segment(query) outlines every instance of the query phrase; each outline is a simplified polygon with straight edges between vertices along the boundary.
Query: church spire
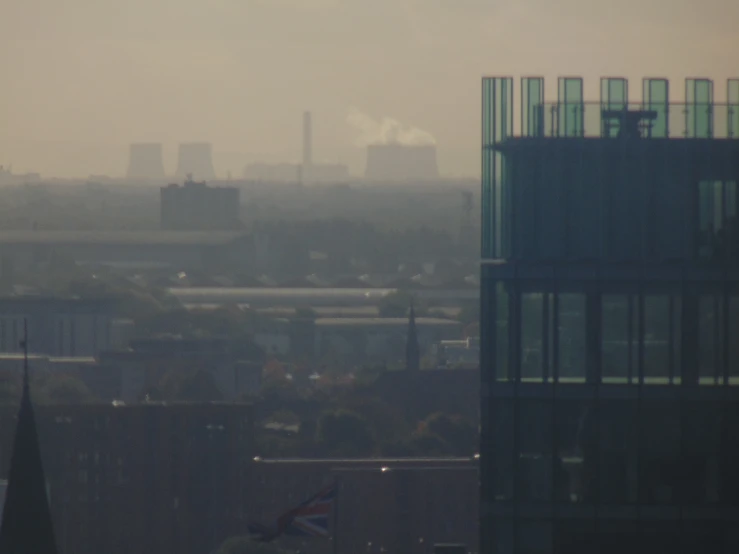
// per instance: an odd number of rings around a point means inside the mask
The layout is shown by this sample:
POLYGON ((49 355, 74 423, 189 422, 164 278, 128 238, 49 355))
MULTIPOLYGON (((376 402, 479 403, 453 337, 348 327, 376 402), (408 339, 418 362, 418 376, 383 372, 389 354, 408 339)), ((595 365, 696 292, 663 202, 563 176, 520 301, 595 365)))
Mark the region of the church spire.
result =
POLYGON ((24 351, 23 382, 22 398, 18 415, 5 502, 0 527, 0 554, 56 554, 57 552, 46 487, 46 482, 40 452, 34 411, 30 395, 28 357, 28 342, 27 325, 24 320, 24 337, 21 345, 24 351))
POLYGON ((418 340, 415 317, 415 313, 413 303, 411 302, 409 314, 406 349, 406 369, 412 371, 416 371, 420 370, 420 350, 418 340))

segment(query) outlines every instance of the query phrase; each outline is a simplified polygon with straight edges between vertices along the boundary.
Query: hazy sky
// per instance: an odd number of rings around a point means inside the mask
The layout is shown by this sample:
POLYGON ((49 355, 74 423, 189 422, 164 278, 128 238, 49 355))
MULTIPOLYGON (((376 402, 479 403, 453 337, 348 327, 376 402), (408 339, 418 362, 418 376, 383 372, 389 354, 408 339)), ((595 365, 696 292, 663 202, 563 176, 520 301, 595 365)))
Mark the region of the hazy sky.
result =
MULTIPOLYGON (((739 75, 739 2, 731 0, 180 0, 7 0, 0 23, 0 66, 3 70, 0 115, 0 164, 13 163, 15 172, 33 169, 49 175, 123 174, 129 141, 164 142, 167 171, 173 171, 178 141, 210 141, 215 145, 217 172, 240 174, 244 161, 296 161, 300 155, 301 112, 310 108, 314 113, 314 159, 349 163, 356 172, 362 169, 363 153, 356 145, 357 133, 346 121, 351 106, 377 119, 387 116, 432 133, 438 144, 441 171, 447 174, 479 174, 480 77, 485 74, 541 74, 552 79, 561 74, 582 74, 595 98, 600 75, 623 75, 636 80, 647 74, 682 80, 686 76, 708 76, 717 80, 717 99, 724 100, 726 77, 739 75)), ((631 94, 639 94, 639 82, 633 81, 631 94)))

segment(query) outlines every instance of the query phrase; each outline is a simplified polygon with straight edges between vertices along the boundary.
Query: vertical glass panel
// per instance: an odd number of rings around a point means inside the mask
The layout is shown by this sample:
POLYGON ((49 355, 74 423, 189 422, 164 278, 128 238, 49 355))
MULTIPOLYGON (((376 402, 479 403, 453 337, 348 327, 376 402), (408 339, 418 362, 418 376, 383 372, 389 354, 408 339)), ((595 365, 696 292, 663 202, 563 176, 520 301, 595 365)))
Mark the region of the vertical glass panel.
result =
POLYGON ((728 119, 727 124, 727 138, 739 138, 739 79, 729 79, 727 83, 727 102, 728 106, 727 115, 728 119))
POLYGON ((686 133, 688 138, 709 138, 713 137, 713 82, 708 79, 686 79, 686 133))
POLYGON ((640 419, 639 497, 642 504, 661 505, 671 505, 676 503, 681 479, 679 464, 680 464, 681 442, 679 402, 673 401, 651 400, 642 404, 640 419))
POLYGON ((493 521, 484 523, 482 526, 484 531, 486 526, 492 527, 493 533, 492 535, 494 543, 494 554, 514 554, 514 525, 512 519, 495 518, 493 521))
POLYGON ((636 342, 634 338, 634 331, 636 327, 636 316, 635 303, 633 295, 603 295, 602 301, 602 378, 604 383, 627 383, 633 374, 633 365, 636 358, 636 342))
POLYGON ((505 164, 503 156, 494 150, 494 146, 506 140, 513 132, 513 80, 508 77, 484 78, 482 84, 482 203, 482 257, 492 258, 505 256, 502 247, 504 243, 503 230, 504 226, 503 215, 506 209, 504 204, 505 190, 505 164))
POLYGON ((729 302, 729 314, 728 337, 732 337, 729 343, 729 374, 730 384, 734 386, 739 386, 739 343, 736 339, 739 335, 739 294, 735 293, 731 295, 729 302))
POLYGON ((584 135, 584 123, 583 82, 581 78, 563 77, 559 79, 558 96, 558 136, 571 137, 580 137, 584 135))
POLYGON ((509 295, 504 283, 500 282, 495 286, 496 294, 496 318, 495 322, 496 342, 495 365, 496 363, 496 376, 497 380, 506 381, 512 379, 508 354, 509 348, 509 295))
POLYGON ((619 130, 618 121, 613 118, 609 117, 603 112, 614 111, 620 111, 628 109, 628 81, 624 78, 601 78, 601 130, 602 128, 601 136, 610 138, 618 136, 619 130))
POLYGON ((517 463, 516 500, 521 502, 551 502, 553 481, 552 444, 552 399, 542 400, 536 400, 519 400, 517 404, 516 421, 516 438, 519 449, 517 463))
POLYGON ((516 531, 516 546, 515 550, 517 554, 550 554, 552 551, 552 521, 534 521, 518 520, 516 531))
POLYGON ((585 382, 586 347, 585 326, 586 322, 585 313, 585 294, 560 294, 558 302, 559 313, 558 318, 558 337, 559 341, 558 349, 559 358, 558 362, 560 382, 585 382))
POLYGON ((682 443, 681 492, 681 503, 691 505, 707 503, 715 503, 719 501, 720 471, 719 457, 721 452, 722 418, 722 407, 720 403, 694 401, 682 406, 683 437, 682 443))
POLYGON ((670 334, 670 297, 666 295, 647 295, 644 299, 644 349, 643 372, 646 384, 667 384, 670 373, 670 334))
POLYGON ((543 316, 543 295, 538 293, 521 294, 521 378, 525 380, 543 380, 543 335, 542 330, 544 321, 543 316))
POLYGON ((521 80, 522 107, 521 110, 521 130, 522 136, 542 136, 544 131, 544 79, 540 77, 527 77, 521 80))
POLYGON ((721 485, 720 494, 722 503, 733 506, 739 505, 739 473, 736 468, 739 467, 739 405, 735 402, 729 402, 723 406, 726 414, 726 419, 722 428, 725 434, 722 446, 721 465, 721 485))
POLYGON ((506 501, 514 499, 515 465, 514 418, 514 408, 513 401, 508 399, 493 399, 491 410, 494 419, 492 423, 493 440, 492 449, 489 455, 493 457, 493 482, 494 500, 499 501, 506 501))
POLYGON ((699 312, 698 329, 699 351, 698 359, 699 363, 699 382, 704 385, 717 384, 722 381, 722 377, 724 373, 724 350, 726 338, 724 334, 725 330, 724 321, 724 305, 722 295, 701 295, 699 302, 699 312))
POLYGON ((494 215, 495 211, 494 198, 494 184, 495 154, 492 148, 495 143, 495 120, 496 78, 485 78, 482 82, 482 183, 481 197, 482 217, 482 257, 487 258, 494 257, 493 238, 493 232, 495 224, 494 215))
POLYGON ((597 452, 597 416, 592 401, 585 399, 559 399, 556 404, 555 423, 555 440, 556 448, 554 472, 555 482, 555 501, 576 503, 593 502, 597 495, 595 478, 598 459, 597 452))
POLYGON ((600 423, 598 436, 600 440, 598 481, 599 501, 604 504, 631 504, 637 502, 638 486, 638 422, 637 401, 628 399, 609 400, 603 399, 599 403, 599 414, 600 423))
POLYGON ((647 131, 647 136, 655 138, 667 138, 669 134, 669 83, 667 79, 655 78, 648 78, 643 80, 643 96, 644 110, 653 112, 656 117, 647 131))

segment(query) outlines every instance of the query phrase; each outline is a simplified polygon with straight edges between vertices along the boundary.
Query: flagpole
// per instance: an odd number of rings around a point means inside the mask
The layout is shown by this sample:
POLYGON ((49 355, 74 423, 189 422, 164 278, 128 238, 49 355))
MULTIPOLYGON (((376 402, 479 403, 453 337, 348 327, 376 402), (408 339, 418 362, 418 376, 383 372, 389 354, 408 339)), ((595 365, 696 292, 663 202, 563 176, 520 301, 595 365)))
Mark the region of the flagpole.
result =
POLYGON ((339 496, 339 480, 338 475, 335 478, 335 495, 333 508, 333 512, 332 523, 333 531, 332 550, 333 554, 338 554, 338 514, 339 502, 338 504, 339 496))

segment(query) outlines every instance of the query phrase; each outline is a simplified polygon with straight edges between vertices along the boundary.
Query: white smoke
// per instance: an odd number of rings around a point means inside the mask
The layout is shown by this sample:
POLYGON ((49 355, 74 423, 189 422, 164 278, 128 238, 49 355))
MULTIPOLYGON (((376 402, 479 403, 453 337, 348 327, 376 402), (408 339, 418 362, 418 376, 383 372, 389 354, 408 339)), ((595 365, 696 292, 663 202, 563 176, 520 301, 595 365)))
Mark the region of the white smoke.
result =
POLYGON ((436 141, 433 135, 427 131, 411 126, 407 126, 392 118, 386 117, 376 120, 354 107, 350 107, 346 119, 347 123, 357 130, 359 134, 355 140, 357 146, 364 147, 371 144, 399 144, 409 146, 436 145, 436 141))

